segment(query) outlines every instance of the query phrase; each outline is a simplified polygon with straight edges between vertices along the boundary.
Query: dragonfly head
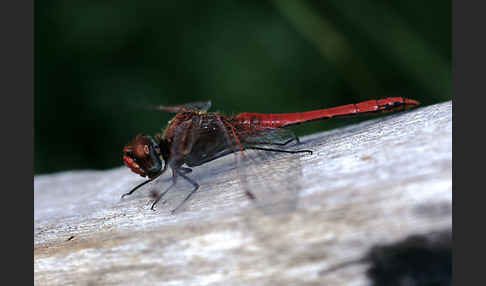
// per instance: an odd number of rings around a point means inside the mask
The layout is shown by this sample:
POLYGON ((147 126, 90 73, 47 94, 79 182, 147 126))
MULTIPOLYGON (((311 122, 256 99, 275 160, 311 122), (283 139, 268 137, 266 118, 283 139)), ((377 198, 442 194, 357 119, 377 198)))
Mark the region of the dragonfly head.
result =
POLYGON ((152 137, 144 135, 137 135, 134 140, 124 147, 124 154, 123 159, 126 166, 136 173, 143 177, 148 176, 151 180, 163 173, 166 169, 166 157, 163 156, 160 146, 156 143, 152 137), (162 169, 162 161, 164 161, 164 166, 162 169))

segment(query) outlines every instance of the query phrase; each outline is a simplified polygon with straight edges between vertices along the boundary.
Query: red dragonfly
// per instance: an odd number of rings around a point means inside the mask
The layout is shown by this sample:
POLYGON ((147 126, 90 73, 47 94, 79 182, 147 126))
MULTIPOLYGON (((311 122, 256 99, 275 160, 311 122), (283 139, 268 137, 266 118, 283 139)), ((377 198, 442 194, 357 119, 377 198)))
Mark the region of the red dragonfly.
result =
MULTIPOLYGON (((294 141, 298 144, 299 140, 295 133, 286 127, 312 121, 359 114, 399 111, 419 105, 418 101, 400 97, 372 100, 325 109, 304 112, 277 114, 243 113, 231 117, 218 113, 207 112, 211 105, 211 101, 190 103, 185 105, 152 107, 151 109, 163 111, 176 114, 162 134, 157 134, 154 138, 147 135, 137 135, 134 140, 124 147, 123 163, 135 173, 149 178, 127 193, 123 194, 122 198, 131 194, 139 188, 157 178, 166 171, 168 166, 172 169, 172 184, 165 190, 156 196, 151 208, 153 211, 155 206, 166 193, 175 185, 179 176, 189 182, 194 187, 172 212, 176 212, 199 188, 199 184, 186 175, 192 171, 191 167, 199 166, 228 154, 252 150, 271 152, 296 153, 312 153, 312 150, 286 150, 281 147, 294 141)), ((254 200, 254 196, 250 191, 246 191, 248 197, 254 200)))

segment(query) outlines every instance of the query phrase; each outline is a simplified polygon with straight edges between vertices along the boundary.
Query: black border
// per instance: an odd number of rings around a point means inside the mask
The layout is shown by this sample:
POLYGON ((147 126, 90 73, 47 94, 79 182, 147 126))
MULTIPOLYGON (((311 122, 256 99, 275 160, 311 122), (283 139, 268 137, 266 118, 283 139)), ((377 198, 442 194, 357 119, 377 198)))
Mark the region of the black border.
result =
POLYGON ((481 249, 486 238, 483 232, 484 218, 482 212, 486 200, 482 199, 485 194, 485 189, 483 181, 484 175, 484 161, 481 156, 486 145, 483 135, 485 131, 484 122, 486 91, 485 71, 486 67, 485 55, 486 47, 484 32, 485 22, 484 10, 484 2, 478 1, 471 1, 467 2, 456 0, 452 2, 452 47, 453 53, 452 64, 453 84, 452 82, 453 100, 453 137, 452 141, 453 159, 452 171, 453 175, 453 216, 452 220, 453 228, 453 262, 452 285, 478 285, 484 283, 484 264, 481 260, 481 249))
POLYGON ((33 253, 34 206, 33 179, 34 174, 33 165, 33 145, 34 137, 33 120, 34 110, 33 106, 34 82, 34 3, 29 1, 3 1, 0 10, 0 34, 2 38, 0 46, 2 53, 0 65, 3 72, 1 79, 1 92, 2 96, 1 109, 3 127, 1 132, 2 152, 1 157, 3 178, 7 178, 2 187, 2 201, 4 202, 2 210, 3 234, 3 249, 9 252, 2 255, 8 263, 2 276, 2 281, 15 281, 9 284, 24 285, 32 284, 34 275, 33 260, 33 253), (26 275, 29 271, 32 275, 26 275))

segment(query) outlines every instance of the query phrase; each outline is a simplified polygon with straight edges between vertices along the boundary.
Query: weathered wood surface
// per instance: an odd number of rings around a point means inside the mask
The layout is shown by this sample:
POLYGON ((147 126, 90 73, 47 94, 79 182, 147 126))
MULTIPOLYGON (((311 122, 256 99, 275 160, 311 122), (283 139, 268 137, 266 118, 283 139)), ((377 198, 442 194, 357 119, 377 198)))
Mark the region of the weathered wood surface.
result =
MULTIPOLYGON (((217 166, 235 158, 231 155, 199 168, 204 175, 200 180, 201 188, 178 214, 170 215, 167 205, 160 204, 155 212, 150 210, 149 187, 121 200, 119 196, 143 180, 122 167, 105 171, 78 171, 36 176, 34 180, 34 277, 36 285, 329 285, 367 285, 366 264, 351 265, 323 275, 322 271, 344 262, 361 258, 372 245, 403 239, 409 235, 451 229, 452 195, 452 102, 445 102, 302 138, 302 148, 315 150, 313 154, 301 156, 302 187, 296 210, 287 214, 265 215, 248 200, 241 190, 234 172, 223 169, 217 173, 217 166)), ((167 199, 177 201, 183 197, 182 192, 170 192, 167 199)), ((274 164, 286 164, 286 160, 278 160, 274 164)))

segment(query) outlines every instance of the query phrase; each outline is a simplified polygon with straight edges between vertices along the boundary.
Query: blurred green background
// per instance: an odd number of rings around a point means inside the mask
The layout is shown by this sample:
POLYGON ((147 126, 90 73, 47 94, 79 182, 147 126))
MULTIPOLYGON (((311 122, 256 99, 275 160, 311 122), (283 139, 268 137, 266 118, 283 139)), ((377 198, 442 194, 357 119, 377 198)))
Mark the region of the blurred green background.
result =
MULTIPOLYGON (((419 100, 424 106, 451 99, 451 2, 431 0, 387 1, 383 0, 329 1, 139 1, 57 1, 45 0, 35 2, 35 112, 34 116, 35 150, 35 174, 76 169, 104 169, 122 165, 122 147, 137 133, 154 134, 165 126, 171 115, 160 112, 139 110, 138 106, 176 104, 212 99, 214 109, 231 115, 243 112, 297 112, 392 96, 401 96, 419 100)), ((315 122, 293 128, 299 136, 356 122, 358 118, 315 122)))

